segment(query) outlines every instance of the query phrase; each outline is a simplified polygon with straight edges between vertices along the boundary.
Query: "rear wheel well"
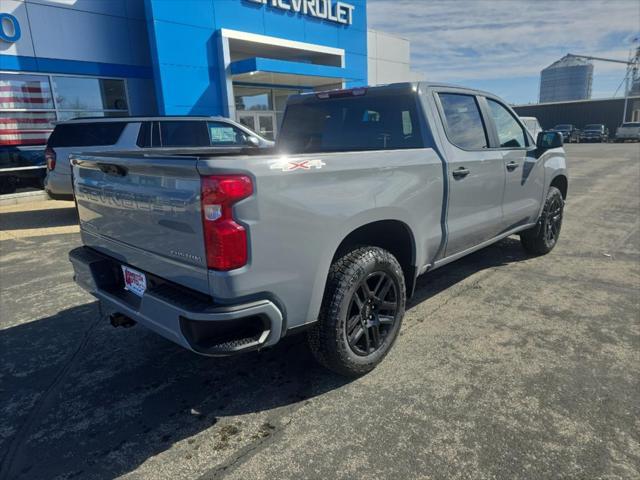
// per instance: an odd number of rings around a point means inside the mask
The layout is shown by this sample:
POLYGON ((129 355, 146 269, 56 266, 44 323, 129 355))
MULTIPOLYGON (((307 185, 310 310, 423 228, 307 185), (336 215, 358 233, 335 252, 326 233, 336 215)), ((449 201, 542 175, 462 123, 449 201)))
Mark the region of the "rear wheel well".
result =
POLYGON ((563 175, 557 175, 552 181, 550 185, 559 189, 564 199, 566 200, 568 191, 568 182, 567 178, 563 175))
POLYGON ((413 294, 416 273, 414 251, 415 242, 410 229, 405 223, 395 220, 383 220, 363 225, 352 232, 341 242, 333 258, 332 263, 350 251, 363 246, 372 246, 379 247, 390 252, 399 262, 403 270, 408 298, 413 294))

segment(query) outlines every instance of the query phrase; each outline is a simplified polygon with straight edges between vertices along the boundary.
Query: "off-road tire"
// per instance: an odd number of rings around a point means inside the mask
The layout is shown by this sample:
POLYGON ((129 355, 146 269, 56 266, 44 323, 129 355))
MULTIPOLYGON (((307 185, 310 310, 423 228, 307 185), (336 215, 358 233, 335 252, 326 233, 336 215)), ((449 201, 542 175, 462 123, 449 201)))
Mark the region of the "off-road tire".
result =
POLYGON ((564 199, 559 189, 552 186, 548 191, 543 211, 535 227, 524 231, 520 235, 522 245, 528 253, 536 255, 543 255, 548 253, 554 248, 558 241, 561 229, 564 209, 564 199))
MULTIPOLYGON (((405 309, 406 297, 406 287, 402 268, 396 258, 388 251, 375 247, 360 247, 346 254, 333 263, 330 270, 318 322, 308 333, 308 341, 312 352, 319 363, 338 374, 349 377, 361 376, 371 371, 380 363, 392 347, 399 333, 405 309), (353 321, 359 315, 352 315, 356 295, 358 295, 358 305, 366 291, 373 290, 364 283, 377 279, 376 275, 380 276, 380 284, 386 278, 385 282, 391 282, 394 294, 380 292, 383 296, 383 300, 393 298, 397 306, 394 314, 389 314, 390 310, 384 315, 379 311, 377 330, 377 340, 380 344, 379 348, 368 354, 359 353, 348 339, 347 330, 351 324, 363 330, 359 338, 366 333, 366 350, 370 349, 369 339, 371 331, 367 329, 365 320, 353 321), (381 341, 381 323, 383 316, 387 323, 386 335, 381 341), (394 322, 389 325, 392 317, 394 322)), ((380 303, 391 304, 389 300, 380 303)), ((353 343, 354 335, 349 337, 353 343)), ((380 302, 372 299, 373 303, 380 302)))

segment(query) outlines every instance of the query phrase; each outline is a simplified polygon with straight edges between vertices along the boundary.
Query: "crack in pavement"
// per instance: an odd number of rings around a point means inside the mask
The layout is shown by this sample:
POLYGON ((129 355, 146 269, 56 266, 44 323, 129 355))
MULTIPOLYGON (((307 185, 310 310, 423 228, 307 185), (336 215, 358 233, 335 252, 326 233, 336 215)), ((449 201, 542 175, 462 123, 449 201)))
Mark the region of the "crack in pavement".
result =
POLYGON ((17 431, 14 435, 0 463, 0 480, 10 480, 14 478, 13 474, 18 466, 20 465, 19 458, 20 451, 37 420, 48 407, 50 403, 64 379, 75 363, 77 358, 88 342, 95 328, 104 317, 99 306, 99 313, 96 320, 87 328, 83 338, 77 347, 44 392, 36 402, 33 408, 17 431))

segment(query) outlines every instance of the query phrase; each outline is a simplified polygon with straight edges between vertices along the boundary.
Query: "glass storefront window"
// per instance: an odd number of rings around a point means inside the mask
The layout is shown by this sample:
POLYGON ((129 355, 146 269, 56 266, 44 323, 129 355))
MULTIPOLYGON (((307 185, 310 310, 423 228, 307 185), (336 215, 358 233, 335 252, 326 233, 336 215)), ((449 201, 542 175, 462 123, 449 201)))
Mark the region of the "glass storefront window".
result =
POLYGON ((277 129, 282 122, 287 101, 290 96, 301 93, 301 90, 294 89, 278 88, 255 87, 234 85, 234 91, 237 119, 240 123, 257 132, 266 138, 273 139, 277 134, 277 129), (259 112, 265 112, 264 116, 259 112))
POLYGON ((80 117, 124 116, 128 114, 128 106, 125 81, 120 79, 110 79, 82 77, 0 73, 0 145, 7 146, 36 145, 44 145, 54 127, 56 121, 62 121, 80 117))
POLYGON ((54 76, 53 80, 56 102, 59 110, 128 110, 124 82, 119 80, 73 77, 62 77, 54 76))
POLYGON ((32 75, 8 75, 0 74, 0 109, 39 109, 43 110, 55 108, 54 107, 48 76, 32 75))
POLYGON ((247 87, 235 87, 234 90, 236 110, 273 110, 273 105, 271 91, 271 89, 247 87))
POLYGON ((58 121, 62 121, 69 120, 76 118, 93 117, 114 117, 125 116, 128 112, 100 111, 58 111, 58 121))

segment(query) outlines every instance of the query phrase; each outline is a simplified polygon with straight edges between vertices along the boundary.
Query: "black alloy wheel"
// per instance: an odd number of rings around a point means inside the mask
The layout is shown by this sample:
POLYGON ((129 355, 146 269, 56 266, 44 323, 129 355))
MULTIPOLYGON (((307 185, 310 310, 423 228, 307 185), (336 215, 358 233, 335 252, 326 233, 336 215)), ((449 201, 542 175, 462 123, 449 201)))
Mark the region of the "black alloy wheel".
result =
POLYGON ((399 306, 399 298, 394 280, 385 272, 379 271, 370 274, 363 280, 353 294, 350 305, 345 329, 348 345, 355 354, 362 356, 370 355, 379 350, 386 340, 389 332, 393 328, 399 306))
POLYGON ((554 196, 551 200, 547 207, 547 211, 545 213, 544 225, 543 226, 547 243, 551 245, 555 244, 558 240, 562 224, 563 204, 563 200, 561 196, 554 196))
POLYGON ((379 247, 363 246, 350 251, 335 259, 330 268, 325 293, 317 322, 307 333, 308 342, 314 356, 320 364, 341 375, 355 377, 368 373, 382 361, 391 349, 399 334, 406 305, 406 287, 403 269, 393 254, 379 247))
POLYGON ((560 234, 564 212, 564 208, 565 202, 562 194, 558 188, 552 186, 549 190, 542 213, 535 227, 533 227, 520 233, 521 242, 527 252, 537 255, 541 255, 549 253, 557 244, 560 234))

